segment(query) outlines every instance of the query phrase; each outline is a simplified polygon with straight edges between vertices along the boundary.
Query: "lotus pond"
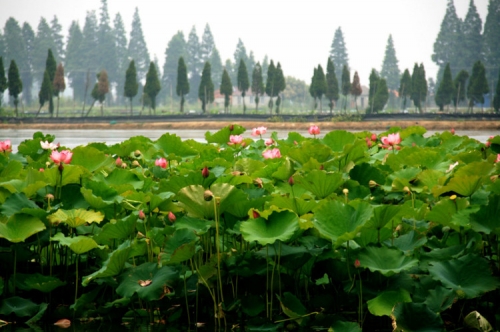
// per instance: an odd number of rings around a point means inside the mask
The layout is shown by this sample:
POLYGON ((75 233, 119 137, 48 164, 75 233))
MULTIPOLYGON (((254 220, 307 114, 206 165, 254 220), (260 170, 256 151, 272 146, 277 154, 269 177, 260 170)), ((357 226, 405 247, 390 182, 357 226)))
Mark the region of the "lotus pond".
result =
POLYGON ((223 329, 245 331, 319 330, 340 331, 447 331, 473 328, 486 332, 500 326, 500 161, 500 135, 485 143, 447 131, 424 138, 425 127, 392 128, 378 136, 368 132, 333 131, 318 139, 319 127, 282 137, 268 133, 265 127, 254 128, 255 140, 241 138, 244 128, 235 124, 206 135, 206 143, 182 139, 168 132, 155 141, 139 135, 117 144, 92 143, 69 150, 52 135, 38 132, 11 152, 10 141, 0 141, 0 325, 27 324, 35 329, 58 322, 93 324, 100 322, 129 325, 136 321, 182 331, 223 329))

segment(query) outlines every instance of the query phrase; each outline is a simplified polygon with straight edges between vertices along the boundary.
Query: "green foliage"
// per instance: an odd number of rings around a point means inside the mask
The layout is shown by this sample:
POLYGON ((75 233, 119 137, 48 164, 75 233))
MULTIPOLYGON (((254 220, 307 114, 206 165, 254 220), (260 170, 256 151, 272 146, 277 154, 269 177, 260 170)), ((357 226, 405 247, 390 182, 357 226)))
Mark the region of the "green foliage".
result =
MULTIPOLYGON (((225 112, 228 112, 229 108, 230 96, 231 96, 233 91, 233 87, 229 76, 226 69, 224 69, 221 82, 220 89, 220 93, 224 95, 225 96, 224 101, 224 108, 225 112)), ((244 64, 242 61, 241 64, 242 62, 244 66, 244 64)))
POLYGON ((472 72, 467 89, 467 96, 469 100, 469 106, 472 113, 473 104, 480 103, 484 103, 484 95, 490 91, 489 88, 485 70, 484 66, 481 61, 477 61, 473 67, 472 72))
POLYGON ((19 95, 23 90, 23 84, 19 75, 19 71, 15 61, 11 60, 8 72, 8 83, 9 95, 13 97, 14 98, 14 102, 16 114, 17 117, 17 108, 19 101, 19 95))
POLYGON ((496 113, 500 112, 500 72, 499 74, 499 80, 498 78, 496 87, 493 101, 493 105, 492 105, 496 113))
POLYGON ((160 82, 158 76, 157 70, 155 65, 154 62, 150 62, 149 69, 146 75, 146 82, 144 88, 144 93, 148 95, 151 103, 150 102, 150 106, 154 111, 156 108, 156 98, 158 94, 161 89, 160 82))
POLYGON ((452 98, 455 108, 457 107, 459 103, 464 101, 466 96, 466 82, 469 77, 468 71, 462 70, 457 75, 454 80, 454 93, 452 98))
POLYGON ((206 113, 206 106, 214 101, 214 86, 211 77, 211 66, 209 62, 206 62, 204 66, 198 91, 198 96, 202 103, 202 107, 203 113, 206 113))
POLYGON ((4 94, 2 93, 7 89, 8 85, 7 84, 7 80, 5 75, 5 71, 2 57, 0 57, 0 94, 4 94))
MULTIPOLYGON (((246 92, 249 88, 250 87, 249 83, 248 74, 247 68, 243 59, 240 59, 237 75, 237 85, 243 99, 243 112, 245 115, 246 111, 246 107, 244 99, 246 92)), ((226 94, 221 91, 221 93, 226 94)), ((224 79, 224 75, 222 78, 224 79)), ((221 81, 221 85, 222 87, 222 83, 221 81)))
POLYGON ((412 96, 412 86, 411 82, 412 82, 411 76, 407 68, 405 70, 401 79, 400 83, 399 90, 398 90, 400 98, 403 98, 403 106, 402 104, 403 109, 406 109, 407 98, 412 96))
POLYGON ((339 93, 338 82, 335 72, 335 67, 330 56, 328 59, 326 75, 326 83, 327 87, 326 89, 325 96, 329 101, 330 114, 332 114, 334 106, 339 97, 339 93))
POLYGON ((45 71, 41 87, 38 96, 39 96, 39 100, 40 108, 42 108, 46 102, 52 98, 52 83, 51 83, 49 75, 47 71, 45 71))
POLYGON ((448 63, 445 68, 442 79, 441 79, 435 98, 436 103, 441 111, 443 110, 445 105, 449 105, 453 97, 454 91, 454 84, 453 84, 451 71, 449 63, 448 63))
POLYGON ((184 96, 189 93, 190 89, 187 73, 187 69, 184 60, 185 59, 181 56, 178 61, 177 74, 176 94, 181 97, 180 108, 180 110, 181 114, 184 110, 184 100, 185 102, 184 96))
POLYGON ((131 114, 133 114, 132 111, 132 99, 137 95, 138 91, 138 87, 139 87, 137 79, 137 74, 134 60, 132 60, 129 65, 128 70, 127 68, 126 75, 124 89, 124 96, 128 98, 129 98, 130 102, 131 110, 131 114))
POLYGON ((265 91, 264 86, 262 72, 262 68, 259 62, 255 65, 255 66, 252 73, 252 83, 251 88, 252 92, 255 96, 256 111, 258 110, 259 100, 259 96, 263 95, 265 91))
POLYGON ((396 90, 399 85, 400 75, 400 71, 398 65, 398 61, 394 47, 393 38, 392 40, 392 35, 389 35, 386 48, 383 62, 382 67, 380 74, 381 77, 386 79, 388 88, 392 90, 396 90))

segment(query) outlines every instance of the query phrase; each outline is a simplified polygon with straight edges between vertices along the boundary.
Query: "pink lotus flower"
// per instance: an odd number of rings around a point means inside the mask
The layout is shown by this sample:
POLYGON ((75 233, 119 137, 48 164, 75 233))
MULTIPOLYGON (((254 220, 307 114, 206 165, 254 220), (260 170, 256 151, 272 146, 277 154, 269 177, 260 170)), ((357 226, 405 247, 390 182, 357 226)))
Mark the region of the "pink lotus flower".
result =
POLYGON ((240 135, 230 135, 230 142, 229 140, 228 145, 237 145, 242 143, 243 141, 243 137, 240 135))
POLYGON ((55 164, 59 165, 64 164, 62 163, 68 164, 71 162, 73 153, 72 152, 68 150, 64 150, 60 152, 56 151, 58 150, 53 150, 50 156, 50 157, 55 164))
POLYGON ((207 178, 208 177, 210 173, 209 174, 209 170, 207 166, 205 166, 202 170, 202 174, 203 178, 207 178))
POLYGON ((320 134, 320 130, 318 126, 314 125, 311 125, 308 130, 309 134, 313 135, 316 136, 314 135, 318 135, 320 134))
POLYGON ((500 154, 497 154, 497 159, 495 160, 495 164, 496 163, 500 162, 500 154))
POLYGON ((123 163, 123 162, 120 157, 118 157, 115 162, 116 166, 120 167, 123 163))
POLYGON ((142 211, 144 210, 140 210, 138 214, 139 218, 142 220, 144 220, 146 216, 144 212, 142 211))
POLYGON ((155 160, 155 165, 160 167, 164 169, 167 167, 168 163, 165 158, 160 158, 155 160))
POLYGON ((168 217, 169 221, 172 223, 174 223, 176 221, 176 217, 175 214, 174 214, 170 211, 169 210, 168 217))
POLYGON ((273 139, 271 138, 265 140, 265 144, 266 146, 270 146, 274 144, 275 143, 273 139))
POLYGON ((372 133, 370 138, 372 139, 370 140, 374 142, 377 141, 377 135, 374 133, 372 133))
POLYGON ((452 135, 455 135, 455 129, 453 128, 452 127, 450 131, 452 135))
POLYGON ((382 144, 383 142, 383 147, 386 148, 392 147, 398 144, 400 144, 401 140, 399 132, 394 134, 390 134, 387 136, 381 138, 382 144))
POLYGON ((259 126, 261 127, 253 128, 251 136, 260 136, 264 135, 267 131, 267 127, 259 126))
POLYGON ((40 141, 40 146, 41 144, 42 149, 49 150, 53 150, 58 148, 59 146, 59 144, 55 144, 51 142, 45 141, 40 141))
POLYGON ((354 267, 357 268, 359 268, 361 264, 360 263, 359 259, 356 259, 354 263, 354 267))
POLYGON ((262 154, 262 156, 266 159, 271 159, 280 158, 281 156, 280 150, 278 148, 274 148, 274 149, 265 150, 262 154))
POLYGON ((487 146, 485 147, 490 147, 491 143, 491 139, 495 138, 493 137, 495 136, 490 136, 485 144, 487 146))
POLYGON ((10 140, 6 140, 4 141, 0 141, 0 152, 10 152, 12 151, 11 142, 10 140))

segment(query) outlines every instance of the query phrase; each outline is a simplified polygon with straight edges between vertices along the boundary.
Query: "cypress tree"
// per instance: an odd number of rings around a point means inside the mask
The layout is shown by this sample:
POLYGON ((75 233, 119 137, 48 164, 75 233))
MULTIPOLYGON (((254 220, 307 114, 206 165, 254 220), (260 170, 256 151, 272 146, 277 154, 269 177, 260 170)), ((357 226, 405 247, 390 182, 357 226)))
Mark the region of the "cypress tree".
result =
MULTIPOLYGON (((492 105, 495 112, 498 113, 500 112, 500 76, 499 78, 497 81, 495 92, 492 105)), ((500 75, 500 73, 498 74, 500 75)))
POLYGON ((377 81, 377 86, 376 91, 374 97, 373 107, 373 111, 376 112, 383 110, 389 98, 389 96, 387 84, 385 79, 381 78, 377 81))
POLYGON ((461 54, 462 58, 460 70, 472 68, 474 63, 479 60, 483 61, 482 41, 482 37, 481 33, 482 29, 482 21, 478 13, 473 0, 470 0, 469 7, 466 16, 462 25, 462 37, 460 45, 461 45, 461 54))
POLYGON ((211 65, 212 78, 215 86, 220 85, 220 80, 222 76, 223 71, 223 67, 221 58, 218 49, 214 47, 210 58, 209 61, 211 65))
POLYGON ((42 107, 44 106, 45 102, 51 99, 53 94, 52 89, 52 84, 48 73, 46 69, 44 72, 44 76, 42 82, 41 88, 38 95, 39 99, 39 106, 40 104, 38 111, 35 116, 36 117, 37 117, 42 107))
POLYGON ((372 113, 376 111, 375 108, 375 96, 380 78, 378 75, 377 71, 373 68, 369 77, 369 97, 367 113, 372 113))
POLYGON ((326 97, 329 101, 330 114, 333 114, 333 110, 334 106, 339 97, 339 93, 338 82, 335 72, 335 68, 332 60, 329 56, 327 64, 326 80, 327 88, 325 94, 326 97))
POLYGON ((66 58, 65 67, 69 80, 69 84, 73 91, 73 101, 82 101, 83 97, 85 82, 85 73, 81 70, 80 55, 79 50, 83 39, 83 35, 79 25, 76 21, 72 21, 69 31, 66 49, 66 58))
POLYGON ((500 0, 490 0, 488 4, 488 12, 485 20, 483 36, 483 50, 485 57, 485 61, 488 68, 488 78, 493 84, 499 75, 500 61, 500 0))
MULTIPOLYGON (((247 113, 246 112, 245 97, 247 89, 248 91, 249 85, 249 80, 248 75, 247 68, 243 59, 240 59, 239 65, 238 68, 237 79, 238 89, 241 93, 241 94, 243 101, 243 114, 247 113)), ((221 77, 224 79, 224 76, 221 77)), ((221 82, 221 86, 222 88, 222 84, 221 82)))
MULTIPOLYGON (((195 87, 200 85, 200 79, 203 69, 204 63, 201 59, 201 52, 199 39, 196 32, 195 26, 193 26, 188 37, 186 45, 186 64, 188 69, 188 73, 189 81, 191 87, 195 87)), ((197 99, 196 90, 192 89, 187 97, 194 103, 197 99)))
MULTIPOLYGON (((421 63, 419 67, 419 85, 420 105, 426 105, 426 101, 428 92, 428 84, 427 82, 425 69, 423 63, 421 63)), ((421 108, 421 112, 423 112, 422 110, 421 108)))
POLYGON ((453 85, 454 83, 454 94, 452 99, 455 108, 455 112, 457 112, 457 108, 459 103, 465 101, 466 97, 466 81, 468 80, 469 76, 468 72, 464 70, 461 70, 457 75, 454 80, 453 85))
POLYGON ((138 10, 136 6, 133 18, 132 25, 129 42, 128 49, 129 56, 136 61, 135 65, 137 73, 137 77, 142 80, 145 76, 150 62, 150 58, 145 40, 142 29, 142 26, 138 10))
POLYGON ((59 98, 59 93, 64 92, 64 91, 66 87, 64 75, 64 68, 61 63, 57 66, 57 67, 55 75, 53 81, 53 88, 56 92, 53 94, 57 96, 57 100, 56 117, 58 117, 59 106, 59 102, 60 96, 59 98))
POLYGON ((469 100, 469 110, 472 114, 473 110, 474 104, 479 103, 484 104, 484 95, 489 92, 489 88, 485 70, 484 66, 481 61, 477 61, 473 67, 472 72, 467 89, 467 96, 469 100))
POLYGON ((276 114, 279 114, 280 110, 280 106, 282 101, 281 95, 280 93, 284 91, 286 87, 286 84, 284 75, 281 66, 280 62, 278 62, 275 73, 275 79, 276 97, 277 95, 276 104, 276 114))
POLYGON ((228 72, 232 80, 233 81, 237 82, 237 69, 241 60, 243 60, 247 68, 248 68, 249 62, 249 58, 245 47, 244 44, 240 38, 239 37, 236 49, 233 55, 234 60, 233 64, 234 72, 228 72))
MULTIPOLYGON (((163 68, 162 85, 164 88, 162 93, 166 96, 175 91, 177 95, 181 97, 181 112, 183 112, 184 96, 189 93, 189 81, 187 92, 183 94, 179 94, 177 91, 177 87, 179 83, 179 63, 181 56, 183 59, 185 73, 187 81, 187 70, 185 62, 186 42, 182 31, 178 31, 168 43, 165 53, 165 59, 163 68)), ((184 87, 181 87, 181 92, 184 91, 184 87)))
POLYGON ((7 89, 8 85, 7 84, 7 80, 5 75, 5 71, 2 57, 0 57, 0 107, 3 97, 3 92, 7 89))
POLYGON ((451 71, 449 63, 446 66, 436 94, 435 95, 435 99, 436 103, 439 107, 439 111, 443 111, 445 105, 449 105, 453 97, 454 92, 454 88, 451 71))
POLYGON ((143 92, 149 97, 150 105, 150 111, 152 107, 155 114, 156 104, 156 97, 161 89, 160 82, 158 76, 157 70, 154 62, 150 62, 149 69, 146 76, 146 81, 143 92))
MULTIPOLYGON (((128 57, 128 51, 127 46, 128 44, 124 24, 120 13, 117 13, 113 21, 113 26, 112 30, 113 38, 115 45, 116 58, 117 66, 115 83, 116 81, 116 91, 123 91, 124 88, 125 78, 121 73, 125 72, 129 62, 128 57)), ((121 93, 117 93, 116 97, 117 101, 120 105, 124 104, 125 99, 121 93)))
POLYGON ((209 62, 206 62, 203 69, 200 83, 198 92, 198 96, 202 103, 202 109, 203 113, 206 113, 206 108, 207 104, 214 102, 214 87, 213 83, 211 79, 211 67, 209 62))
POLYGON ((381 77, 386 79, 389 89, 394 90, 398 89, 400 75, 400 71, 398 65, 398 61, 396 55, 393 42, 392 35, 389 35, 389 39, 388 39, 381 71, 380 74, 381 77))
POLYGON ((190 87, 187 75, 187 69, 184 60, 185 59, 181 56, 178 61, 177 76, 176 92, 177 96, 181 97, 180 106, 180 112, 183 113, 184 109, 185 95, 189 93, 190 87))
POLYGON ((8 81, 9 95, 13 97, 15 109, 16 117, 18 117, 18 105, 19 101, 18 97, 20 93, 21 93, 23 89, 23 85, 21 80, 20 77, 18 68, 16 64, 15 60, 11 60, 8 72, 8 81))
MULTIPOLYGON (((332 60, 335 68, 341 68, 345 65, 349 68, 349 63, 347 50, 345 40, 344 42, 344 37, 340 26, 338 28, 335 32, 333 41, 331 46, 330 57, 332 60)), ((339 82, 339 86, 342 86, 341 82, 339 82)))
POLYGON ((23 98, 26 105, 30 105, 32 101, 32 95, 31 88, 33 85, 33 51, 35 39, 35 34, 32 28, 29 23, 25 22, 22 27, 22 33, 26 50, 26 66, 24 70, 21 70, 21 78, 26 88, 23 94, 23 98))
POLYGON ((316 92, 317 78, 317 73, 318 69, 316 68, 314 68, 313 75, 311 79, 311 83, 309 87, 309 92, 310 94, 313 98, 314 106, 313 104, 313 109, 316 110, 317 108, 317 96, 316 92))
MULTIPOLYGON (((46 59, 46 63, 45 70, 47 71, 51 84, 54 80, 55 74, 57 67, 56 61, 54 57, 51 49, 48 49, 48 54, 46 59)), ((52 117, 53 115, 54 109, 53 98, 49 98, 49 111, 51 115, 52 117)), ((58 91, 56 91, 52 86, 52 91, 54 96, 58 96, 58 91)))
POLYGON ((138 91, 138 87, 137 74, 134 61, 133 59, 130 63, 128 68, 126 72, 124 90, 124 96, 128 98, 129 98, 130 102, 131 112, 131 116, 133 116, 133 106, 132 102, 133 98, 137 95, 138 91))
POLYGON ((352 84, 351 85, 350 93, 353 97, 354 95, 354 102, 356 106, 356 109, 358 112, 359 113, 356 101, 358 96, 359 96, 362 94, 362 90, 359 77, 357 70, 354 75, 352 84))
POLYGON ((344 103, 344 111, 346 111, 347 101, 347 97, 350 92, 351 86, 350 77, 350 73, 348 68, 347 65, 344 65, 343 67, 342 76, 341 81, 342 79, 342 94, 343 94, 345 98, 344 103))
POLYGON ((255 96, 256 112, 258 111, 259 100, 261 99, 258 97, 264 93, 264 86, 262 72, 262 68, 259 62, 257 62, 257 63, 254 67, 252 74, 252 84, 251 88, 252 92, 255 96))
POLYGON ((399 94, 399 98, 403 98, 402 109, 406 111, 407 98, 412 96, 412 79, 408 69, 405 69, 405 70, 402 77, 400 81, 399 94))
POLYGON ((320 108, 320 111, 322 111, 322 98, 325 93, 326 93, 327 87, 326 78, 323 69, 321 65, 318 65, 318 66, 315 77, 316 77, 314 84, 314 89, 315 95, 314 97, 318 99, 320 108))
MULTIPOLYGON (((423 75, 422 74, 421 70, 417 63, 415 63, 412 74, 412 94, 411 98, 417 110, 418 108, 419 112, 422 112, 422 100, 425 99, 425 95, 422 94, 424 93, 423 89, 424 83, 426 86, 426 82, 422 82, 422 77, 425 73, 424 71, 423 75)), ((425 76, 424 79, 425 81, 425 76)))
POLYGON ((273 60, 271 60, 267 71, 267 77, 265 89, 266 94, 270 97, 269 104, 268 104, 270 112, 270 114, 272 114, 273 102, 273 98, 276 94, 275 89, 276 91, 275 84, 275 75, 276 69, 273 60))
MULTIPOLYGON (((220 89, 220 93, 224 95, 225 96, 224 101, 224 112, 226 113, 230 112, 229 111, 230 96, 232 95, 232 91, 233 89, 231 81, 226 69, 224 69, 221 81, 220 89)), ((241 63, 245 64, 243 62, 239 62, 241 66, 241 63)))
POLYGON ((441 24, 440 30, 433 47, 434 51, 432 55, 432 59, 438 66, 442 71, 448 62, 452 68, 460 67, 460 63, 461 59, 460 55, 461 45, 461 39, 462 35, 461 30, 461 21, 457 15, 453 0, 448 0, 447 9, 441 24))

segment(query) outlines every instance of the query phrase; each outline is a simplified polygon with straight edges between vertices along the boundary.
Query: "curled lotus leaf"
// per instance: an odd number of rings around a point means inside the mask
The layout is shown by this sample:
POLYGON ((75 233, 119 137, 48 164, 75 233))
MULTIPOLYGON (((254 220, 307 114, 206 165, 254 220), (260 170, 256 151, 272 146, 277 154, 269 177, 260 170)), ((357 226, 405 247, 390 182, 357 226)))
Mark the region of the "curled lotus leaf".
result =
POLYGON ((84 224, 89 223, 89 224, 94 222, 99 223, 104 219, 104 215, 101 212, 89 211, 82 209, 78 209, 66 210, 60 209, 48 217, 49 221, 54 224, 55 223, 64 223, 71 227, 75 228, 84 224))

